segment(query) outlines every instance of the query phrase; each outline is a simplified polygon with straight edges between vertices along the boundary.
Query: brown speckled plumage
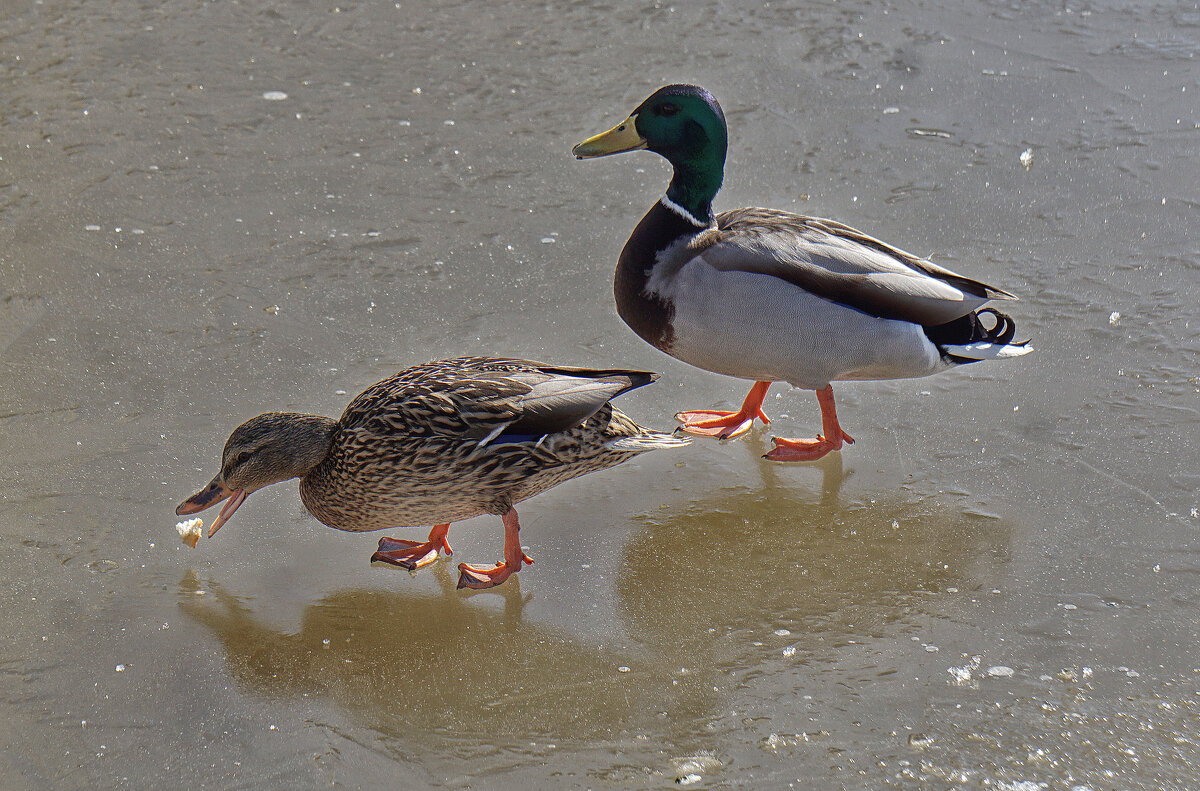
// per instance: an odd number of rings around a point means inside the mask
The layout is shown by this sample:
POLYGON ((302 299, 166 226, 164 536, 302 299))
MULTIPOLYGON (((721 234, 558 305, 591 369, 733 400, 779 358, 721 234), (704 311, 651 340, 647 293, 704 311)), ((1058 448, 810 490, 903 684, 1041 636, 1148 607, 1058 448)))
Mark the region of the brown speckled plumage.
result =
POLYGON ((483 357, 465 357, 414 366, 368 388, 348 405, 336 428, 328 457, 301 480, 300 493, 306 508, 327 525, 343 530, 363 531, 457 521, 482 514, 504 515, 512 506, 569 479, 621 463, 637 453, 611 449, 609 442, 631 438, 674 444, 672 437, 643 428, 606 402, 595 413, 579 423, 528 441, 479 444, 491 433, 522 417, 516 400, 530 391, 529 377, 649 376, 643 373, 559 368, 533 362, 483 357))
POLYGON ((653 381, 658 375, 639 371, 572 368, 506 358, 462 357, 416 365, 372 386, 353 399, 338 420, 291 413, 265 413, 235 429, 224 449, 221 471, 210 485, 180 505, 178 513, 194 513, 232 496, 237 502, 219 517, 212 532, 230 516, 245 495, 274 482, 300 477, 300 494, 306 508, 325 525, 356 533, 393 527, 443 524, 483 514, 505 515, 517 503, 569 479, 616 465, 644 451, 682 445, 687 441, 641 427, 608 403, 610 398, 653 381))

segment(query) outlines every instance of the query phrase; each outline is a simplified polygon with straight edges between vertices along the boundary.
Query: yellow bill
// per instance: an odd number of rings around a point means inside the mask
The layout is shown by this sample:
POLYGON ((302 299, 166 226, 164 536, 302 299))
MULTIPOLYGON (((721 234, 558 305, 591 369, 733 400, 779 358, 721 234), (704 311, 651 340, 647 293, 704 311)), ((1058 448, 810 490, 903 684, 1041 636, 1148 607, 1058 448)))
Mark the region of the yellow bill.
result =
POLYGON ((607 131, 587 139, 574 147, 571 153, 579 159, 593 158, 640 149, 647 148, 647 140, 638 133, 636 127, 636 115, 631 115, 619 125, 607 131))

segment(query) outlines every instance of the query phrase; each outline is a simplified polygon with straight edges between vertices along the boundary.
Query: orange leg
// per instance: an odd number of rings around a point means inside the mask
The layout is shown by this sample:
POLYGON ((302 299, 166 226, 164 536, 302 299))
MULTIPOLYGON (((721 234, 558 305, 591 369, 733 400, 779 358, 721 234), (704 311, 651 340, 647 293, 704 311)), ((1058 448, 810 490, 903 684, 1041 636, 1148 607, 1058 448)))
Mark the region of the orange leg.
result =
POLYGON ((755 418, 761 419, 765 425, 771 422, 762 410, 767 391, 772 382, 767 381, 758 381, 753 386, 737 412, 706 410, 698 410, 677 413, 675 417, 682 424, 678 429, 693 435, 715 437, 722 440, 737 437, 750 429, 755 418))
POLYGON ((794 439, 773 438, 776 446, 772 451, 763 456, 769 460, 785 462, 814 461, 835 450, 839 450, 843 444, 853 444, 853 438, 842 430, 838 423, 831 384, 816 392, 822 412, 823 434, 814 439, 794 439))
POLYGON ((519 524, 517 512, 512 508, 501 518, 505 529, 504 560, 488 568, 459 563, 460 577, 457 588, 487 589, 499 585, 511 575, 520 571, 522 564, 533 565, 533 560, 522 552, 519 537, 519 524))
POLYGON ((450 524, 434 525, 425 543, 383 536, 379 541, 378 551, 371 556, 371 562, 383 562, 402 567, 412 571, 434 562, 438 557, 439 550, 444 550, 447 555, 452 555, 452 551, 447 541, 447 535, 450 524))

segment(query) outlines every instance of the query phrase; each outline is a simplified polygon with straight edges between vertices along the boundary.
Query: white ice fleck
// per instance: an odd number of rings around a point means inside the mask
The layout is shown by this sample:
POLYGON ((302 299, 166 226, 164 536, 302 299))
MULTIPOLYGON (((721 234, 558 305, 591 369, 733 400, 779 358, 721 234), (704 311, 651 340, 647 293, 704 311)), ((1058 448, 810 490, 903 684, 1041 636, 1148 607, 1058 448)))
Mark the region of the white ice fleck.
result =
POLYGON ((1066 610, 1074 610, 1078 609, 1076 605, 1068 603, 1060 603, 1059 606, 1066 610))
POLYGON ((1119 311, 1113 311, 1110 315, 1108 319, 1109 324, 1115 326, 1119 322, 1121 315, 1119 311))
POLYGON ((621 673, 626 673, 631 672, 631 668, 627 666, 620 666, 616 669, 621 673))
POLYGON ((94 224, 84 225, 84 231, 100 231, 102 226, 94 224))
POLYGON ((784 637, 792 635, 789 629, 784 628, 780 628, 773 631, 776 636, 784 637))
POLYGON ((556 241, 556 239, 549 237, 542 237, 539 241, 543 244, 554 244, 556 241))
POLYGON ((262 98, 269 101, 280 101, 288 99, 288 94, 282 91, 272 90, 274 91, 267 91, 262 94, 262 98))
POLYGON ((1013 668, 1001 665, 995 665, 997 666, 992 666, 987 669, 987 675, 994 677, 1012 677, 1015 672, 1013 668))
POLYGON ((795 655, 796 651, 795 646, 788 646, 783 649, 783 657, 791 657, 795 655))
POLYGON ((1019 158, 1022 165, 1026 170, 1030 170, 1032 166, 1033 154, 1032 149, 1026 149, 1021 153, 1019 158))
POLYGON ((680 784, 691 784, 699 781, 703 773, 711 773, 721 768, 723 764, 711 751, 702 750, 694 755, 671 759, 671 763, 677 774, 676 782, 680 784))
POLYGON ((115 672, 124 672, 126 668, 127 667, 123 664, 117 664, 114 669, 115 669, 115 672))
POLYGON ((890 106, 883 109, 883 114, 895 114, 900 112, 900 107, 890 106))
POLYGON ((971 657, 969 662, 963 666, 946 668, 952 677, 951 683, 956 686, 966 686, 970 684, 972 680, 972 673, 981 665, 981 656, 976 655, 971 657))

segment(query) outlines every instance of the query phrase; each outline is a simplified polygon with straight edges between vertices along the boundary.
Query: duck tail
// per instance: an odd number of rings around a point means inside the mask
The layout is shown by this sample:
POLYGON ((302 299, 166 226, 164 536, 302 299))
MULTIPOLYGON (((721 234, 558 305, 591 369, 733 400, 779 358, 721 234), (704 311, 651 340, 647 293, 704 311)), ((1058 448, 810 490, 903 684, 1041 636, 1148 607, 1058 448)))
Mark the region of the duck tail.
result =
POLYGON ((690 440, 665 433, 647 431, 638 435, 618 438, 605 443, 605 447, 613 451, 635 453, 640 453, 653 450, 675 448, 690 444, 690 440))
POLYGON ((944 324, 925 328, 925 333, 950 363, 961 364, 992 359, 1001 359, 1022 356, 1034 350, 1029 341, 1013 342, 1015 334, 1015 324, 1009 316, 992 308, 984 308, 944 324), (994 327, 987 328, 979 318, 987 313, 995 319, 994 327))

